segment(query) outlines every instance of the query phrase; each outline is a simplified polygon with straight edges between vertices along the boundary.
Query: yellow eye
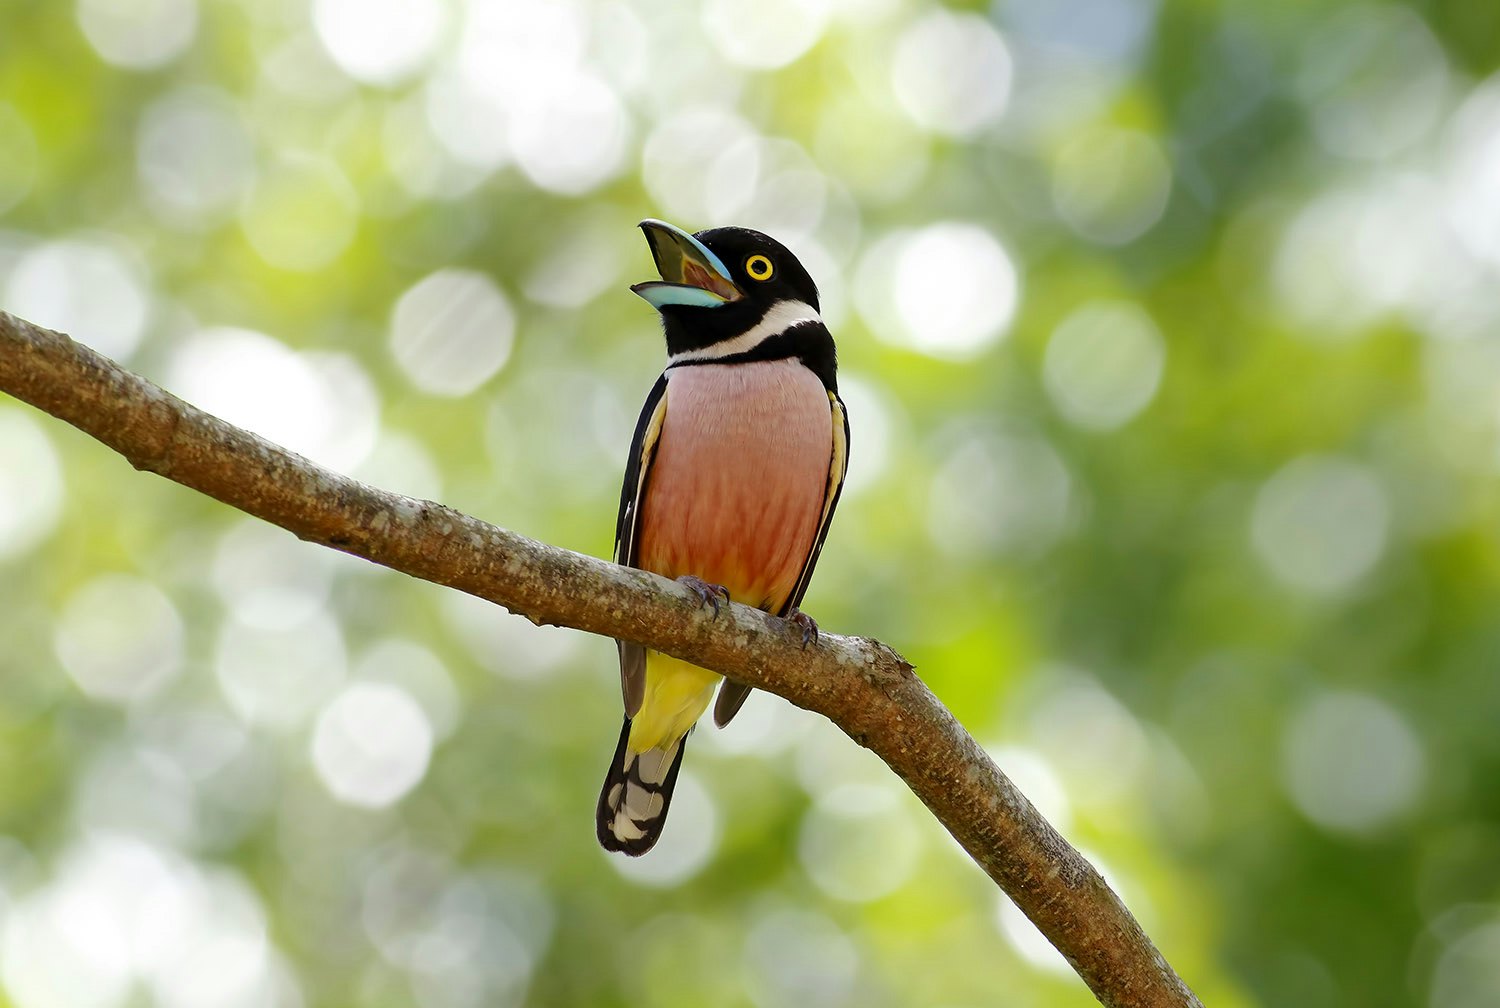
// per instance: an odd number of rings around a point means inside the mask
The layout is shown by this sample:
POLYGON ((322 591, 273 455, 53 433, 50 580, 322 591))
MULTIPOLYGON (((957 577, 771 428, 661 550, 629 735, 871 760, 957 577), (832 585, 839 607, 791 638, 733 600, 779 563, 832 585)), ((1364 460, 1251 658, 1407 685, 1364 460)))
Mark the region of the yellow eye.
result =
POLYGON ((764 255, 758 254, 749 257, 745 262, 746 273, 754 280, 763 281, 770 279, 774 272, 774 267, 770 259, 764 255))

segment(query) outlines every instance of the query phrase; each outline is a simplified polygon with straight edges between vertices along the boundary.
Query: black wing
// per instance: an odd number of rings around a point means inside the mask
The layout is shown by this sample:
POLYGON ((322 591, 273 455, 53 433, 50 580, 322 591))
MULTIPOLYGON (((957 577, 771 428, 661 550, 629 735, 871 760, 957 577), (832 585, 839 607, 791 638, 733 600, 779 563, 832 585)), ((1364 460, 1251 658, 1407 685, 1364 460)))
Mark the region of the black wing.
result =
MULTIPOLYGON (((637 566, 639 510, 651 469, 665 414, 667 381, 665 372, 657 381, 648 395, 638 420, 627 459, 617 520, 615 562, 627 566, 637 566)), ((633 717, 640 709, 644 694, 646 651, 641 645, 617 640, 620 662, 622 695, 626 717, 633 717)))
MULTIPOLYGON (((785 617, 799 606, 806 592, 830 526, 846 476, 850 435, 847 415, 843 402, 834 390, 828 392, 832 416, 833 441, 822 516, 816 537, 791 594, 776 615, 785 617)), ((727 725, 743 704, 751 691, 752 687, 726 679, 720 689, 715 703, 714 716, 716 724, 720 727, 727 725)))

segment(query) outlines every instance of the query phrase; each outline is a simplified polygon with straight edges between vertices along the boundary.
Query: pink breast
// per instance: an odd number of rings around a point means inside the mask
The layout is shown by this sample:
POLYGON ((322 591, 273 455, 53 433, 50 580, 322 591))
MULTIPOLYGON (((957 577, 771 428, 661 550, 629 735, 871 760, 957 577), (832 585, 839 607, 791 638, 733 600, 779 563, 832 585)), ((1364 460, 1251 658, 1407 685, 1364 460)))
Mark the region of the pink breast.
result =
POLYGON ((786 603, 812 547, 821 516, 832 451, 832 414, 827 394, 819 379, 795 360, 726 365, 694 365, 669 371, 666 414, 642 512, 640 566, 673 578, 688 573, 727 587, 735 600, 775 611, 786 603))

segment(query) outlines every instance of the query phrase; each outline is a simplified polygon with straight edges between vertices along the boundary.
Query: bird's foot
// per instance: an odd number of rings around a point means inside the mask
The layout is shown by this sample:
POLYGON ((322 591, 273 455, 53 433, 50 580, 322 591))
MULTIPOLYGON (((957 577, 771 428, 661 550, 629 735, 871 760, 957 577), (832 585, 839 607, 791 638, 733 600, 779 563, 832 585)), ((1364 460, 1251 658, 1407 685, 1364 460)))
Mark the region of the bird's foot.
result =
POLYGON ((728 590, 725 586, 708 582, 693 575, 684 575, 677 578, 677 582, 683 585, 698 596, 700 609, 706 604, 712 605, 714 619, 719 615, 720 607, 720 596, 727 603, 731 598, 728 590))
POLYGON ((801 633, 802 647, 805 650, 809 643, 816 643, 819 637, 819 629, 815 620, 799 609, 794 608, 786 618, 786 622, 799 629, 801 633))

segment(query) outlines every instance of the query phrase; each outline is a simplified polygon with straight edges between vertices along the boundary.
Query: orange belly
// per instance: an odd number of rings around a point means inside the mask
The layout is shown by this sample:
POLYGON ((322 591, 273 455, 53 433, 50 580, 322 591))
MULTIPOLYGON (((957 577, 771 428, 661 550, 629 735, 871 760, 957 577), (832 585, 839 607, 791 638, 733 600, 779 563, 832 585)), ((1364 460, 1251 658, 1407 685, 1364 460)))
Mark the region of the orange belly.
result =
POLYGON ((689 574, 726 587, 734 600, 776 612, 787 602, 812 547, 821 516, 833 445, 833 420, 828 395, 820 380, 797 361, 771 361, 729 365, 692 365, 669 371, 665 417, 642 507, 638 564, 671 578, 689 574))

